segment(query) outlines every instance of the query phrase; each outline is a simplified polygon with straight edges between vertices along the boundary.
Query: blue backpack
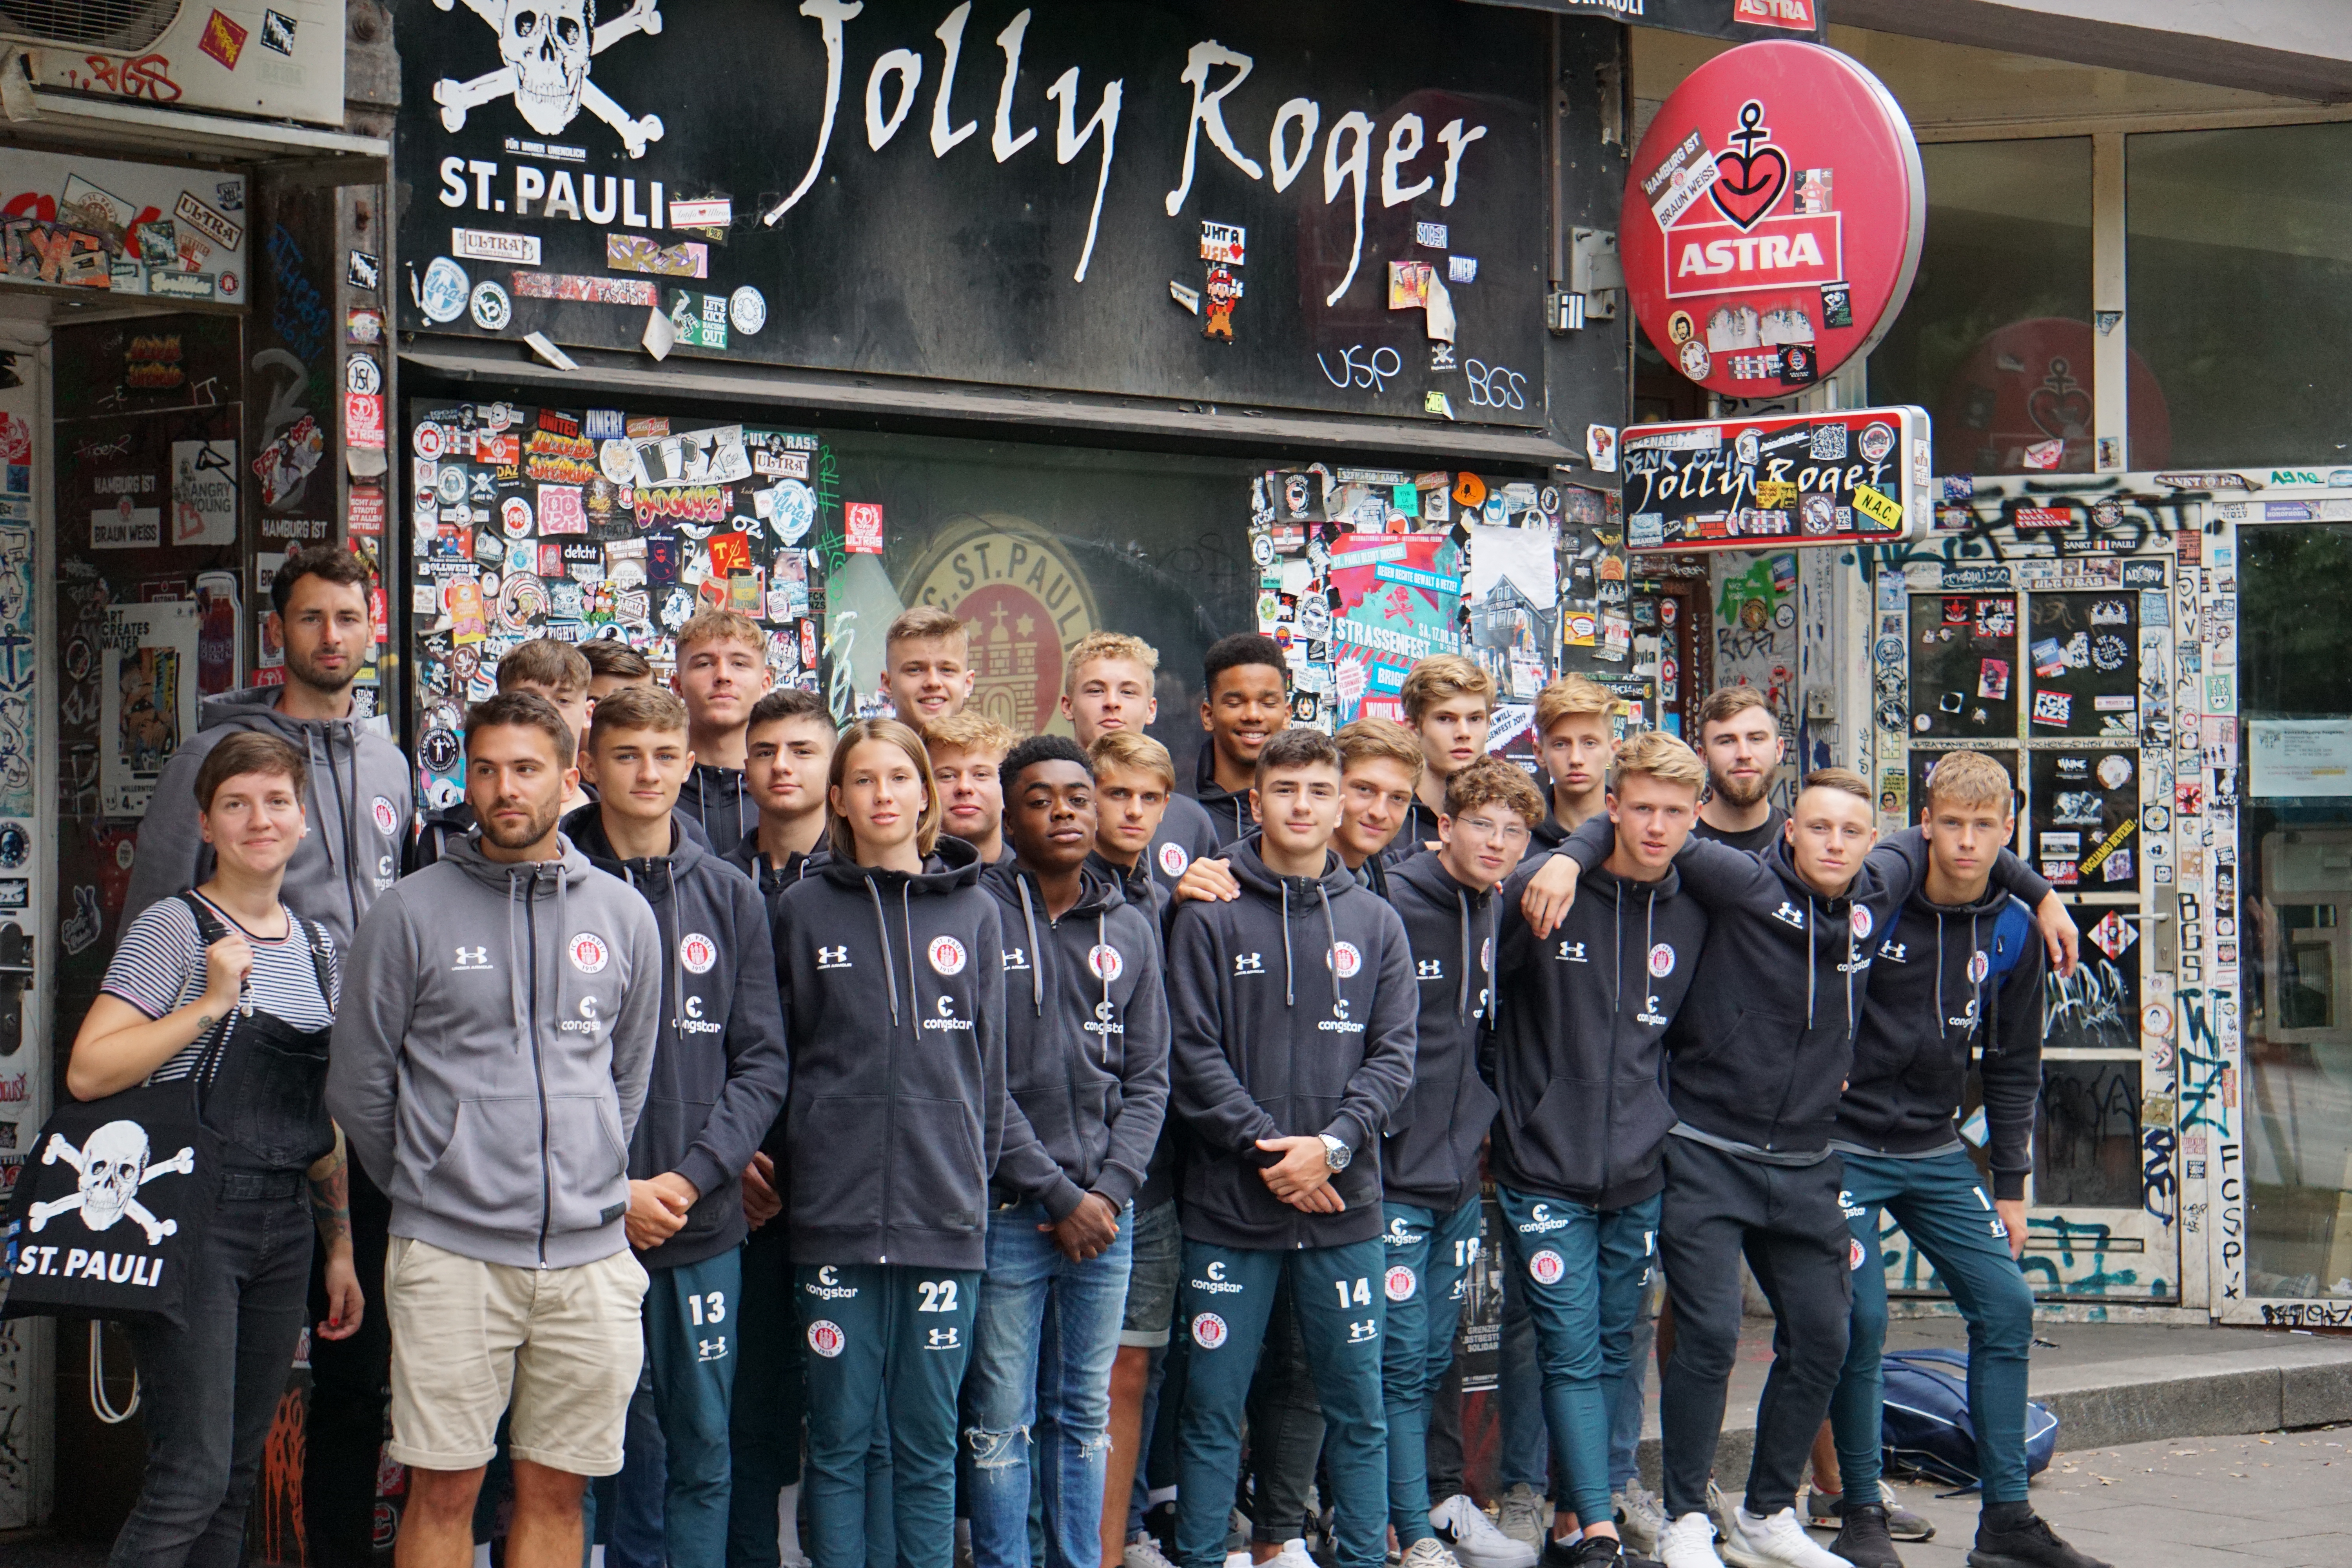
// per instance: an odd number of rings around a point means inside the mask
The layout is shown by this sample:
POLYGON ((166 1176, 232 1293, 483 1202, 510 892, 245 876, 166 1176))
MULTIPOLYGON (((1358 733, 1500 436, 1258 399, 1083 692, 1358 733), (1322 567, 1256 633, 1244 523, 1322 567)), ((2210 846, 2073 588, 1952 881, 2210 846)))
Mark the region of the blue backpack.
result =
MULTIPOLYGON (((1888 1475, 1922 1477, 1941 1484, 1969 1489, 1979 1485, 1977 1446, 1968 1404, 1966 1352, 1944 1349, 1889 1352, 1885 1356, 1882 1428, 1885 1469, 1888 1475)), ((2054 1455, 2058 1420, 2044 1405, 2029 1401, 2026 1411, 2026 1467, 2030 1477, 2046 1468, 2054 1455)))

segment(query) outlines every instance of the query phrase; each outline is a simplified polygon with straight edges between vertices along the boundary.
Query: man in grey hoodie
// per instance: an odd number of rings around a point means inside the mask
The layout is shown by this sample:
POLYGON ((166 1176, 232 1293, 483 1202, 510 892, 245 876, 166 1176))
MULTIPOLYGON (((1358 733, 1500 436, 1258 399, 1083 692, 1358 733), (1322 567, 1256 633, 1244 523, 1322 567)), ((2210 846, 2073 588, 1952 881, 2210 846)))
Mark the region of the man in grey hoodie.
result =
POLYGON ((162 773, 138 837, 136 858, 121 918, 122 930, 150 905, 208 876, 212 854, 198 831, 192 783, 212 748, 233 731, 257 731, 280 735, 304 753, 310 769, 304 804, 308 830, 287 868, 283 898, 297 914, 325 926, 342 948, 378 896, 393 885, 413 816, 412 771, 383 717, 362 714, 354 707, 352 685, 362 668, 373 661, 375 637, 367 563, 341 546, 321 545, 291 552, 271 583, 272 619, 284 646, 284 685, 251 688, 207 699, 201 707, 198 733, 184 740, 162 773))
POLYGON ((638 1318, 647 1280, 625 1237, 630 1142, 646 1097, 660 1020, 662 948, 654 911, 628 884, 598 869, 557 830, 561 802, 576 779, 569 725, 542 697, 510 691, 474 708, 466 731, 467 792, 480 828, 379 900, 357 932, 347 960, 326 1098, 354 1153, 392 1201, 383 1303, 393 1337, 391 1456, 412 1469, 398 1568, 467 1568, 473 1557, 471 1513, 501 1414, 509 1410, 517 1500, 507 1559, 513 1568, 575 1568, 582 1557, 580 1502, 586 1478, 619 1470, 624 1419, 644 1352, 638 1318))

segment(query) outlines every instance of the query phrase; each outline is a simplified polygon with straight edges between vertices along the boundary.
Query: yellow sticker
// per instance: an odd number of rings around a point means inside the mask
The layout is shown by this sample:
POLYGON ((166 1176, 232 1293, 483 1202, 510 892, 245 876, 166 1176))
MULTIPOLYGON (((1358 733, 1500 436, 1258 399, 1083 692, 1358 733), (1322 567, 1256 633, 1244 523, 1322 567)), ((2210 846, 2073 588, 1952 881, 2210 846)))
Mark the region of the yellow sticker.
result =
POLYGON ((1853 507, 1886 529, 1900 529, 1903 523, 1903 509, 1899 503, 1868 485, 1856 485, 1853 507))
POLYGON ((1757 500, 1759 507, 1767 509, 1782 509, 1793 506, 1798 497, 1798 488, 1794 482, 1783 480, 1767 480, 1757 483, 1757 500))

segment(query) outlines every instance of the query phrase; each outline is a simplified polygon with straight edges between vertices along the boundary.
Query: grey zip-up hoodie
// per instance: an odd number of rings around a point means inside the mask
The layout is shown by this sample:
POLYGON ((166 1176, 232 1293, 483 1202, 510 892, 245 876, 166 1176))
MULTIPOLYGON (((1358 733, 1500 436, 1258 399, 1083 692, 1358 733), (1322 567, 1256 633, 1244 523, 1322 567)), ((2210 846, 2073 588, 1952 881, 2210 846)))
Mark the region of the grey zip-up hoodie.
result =
POLYGON ((198 733, 185 740, 161 773, 141 830, 120 929, 125 929, 145 908, 209 877, 214 856, 202 840, 193 785, 205 756, 227 735, 244 730, 274 734, 298 747, 308 760, 310 780, 304 801, 308 829, 288 866, 281 897, 296 913, 326 927, 340 945, 347 948, 364 914, 396 879, 414 816, 413 773, 383 716, 331 721, 296 720, 278 710, 278 687, 256 687, 205 699, 200 708, 198 733))
POLYGON ((656 917, 642 896, 559 837, 560 858, 508 865, 486 858, 476 837, 453 841, 442 861, 401 881, 374 903, 348 950, 325 1096, 356 1157, 392 1202, 390 1230, 481 1261, 522 1267, 570 1268, 624 1251, 629 1144, 646 1098, 660 1023, 662 953, 656 917))

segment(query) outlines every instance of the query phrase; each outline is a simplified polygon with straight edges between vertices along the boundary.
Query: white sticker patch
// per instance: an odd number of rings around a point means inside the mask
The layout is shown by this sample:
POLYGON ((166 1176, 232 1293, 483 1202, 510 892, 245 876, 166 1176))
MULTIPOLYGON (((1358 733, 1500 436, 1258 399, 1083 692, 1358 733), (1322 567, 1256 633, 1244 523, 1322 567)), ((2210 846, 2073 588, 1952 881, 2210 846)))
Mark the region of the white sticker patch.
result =
POLYGON ((1857 940, 1866 940, 1871 934, 1873 928, 1873 921, 1868 909, 1857 905, 1851 910, 1851 922, 1853 934, 1857 940))
POLYGON ((1198 1349, 1213 1351, 1222 1346, 1229 1336, 1227 1327, 1222 1317, 1213 1312, 1202 1312, 1195 1316, 1191 1324, 1192 1341, 1198 1349))
POLYGON ((961 973, 967 963, 967 955, 963 945, 952 936, 941 935, 932 940, 927 950, 928 961, 936 973, 943 976, 951 976, 961 973))
POLYGON ((806 1335, 809 1347, 814 1353, 828 1359, 837 1358, 845 1347, 845 1334, 838 1325, 828 1320, 819 1320, 810 1323, 806 1335))
POLYGON ((1562 1256, 1553 1250, 1546 1249, 1536 1252, 1529 1260, 1528 1268, 1531 1278, 1545 1285, 1556 1284, 1564 1276, 1565 1265, 1562 1256))
POLYGON ((1343 941, 1337 943, 1327 957, 1327 963, 1341 980, 1350 979, 1361 970, 1361 953, 1353 943, 1343 941))
POLYGON ((1858 1271, 1864 1265, 1866 1258, 1866 1251, 1861 1240, 1855 1237, 1849 1237, 1849 1271, 1858 1271))
POLYGON ((1659 942, 1651 949, 1648 959, 1649 973, 1655 978, 1664 978, 1673 973, 1677 959, 1675 951, 1668 943, 1659 942))
POLYGON ((1968 964, 1968 976, 1971 984, 1981 984, 1990 973, 1990 963, 1989 955, 1984 950, 1978 950, 1972 952, 1968 964))
POLYGON ((703 932, 689 932, 682 938, 679 944, 679 961, 688 972, 698 975, 708 973, 717 963, 719 951, 715 941, 703 932))
POLYGON ((378 795, 373 798, 371 808, 373 820, 380 833, 386 837, 392 837, 398 831, 399 820, 396 809, 388 797, 378 795))
POLYGON ((1411 1300, 1417 1290, 1418 1281, 1414 1271, 1406 1266, 1399 1265, 1391 1267, 1386 1271, 1384 1284, 1387 1299, 1394 1303, 1411 1300))
POLYGON ((1087 960, 1090 970, 1098 978, 1108 982, 1115 982, 1122 975, 1124 968, 1123 957, 1116 947, 1106 943, 1098 943, 1090 949, 1087 960))
POLYGON ((594 933, 582 932, 572 938, 568 949, 570 960, 575 969, 583 973, 592 974, 601 973, 609 963, 609 950, 602 938, 594 933))
POLYGON ((1158 854, 1158 862, 1164 876, 1172 879, 1181 878, 1190 864, 1190 856, 1181 846, 1172 841, 1160 845, 1158 854))

